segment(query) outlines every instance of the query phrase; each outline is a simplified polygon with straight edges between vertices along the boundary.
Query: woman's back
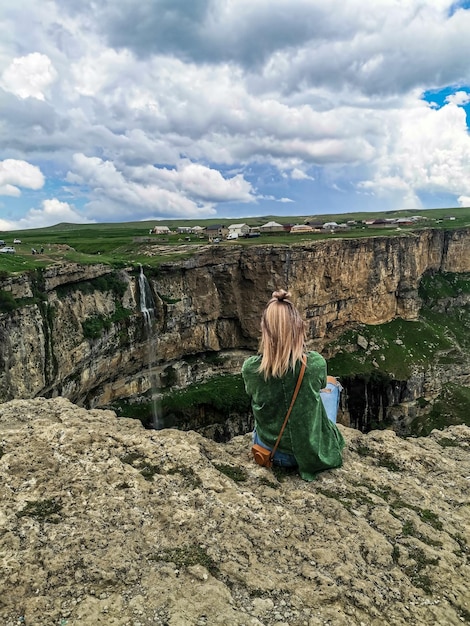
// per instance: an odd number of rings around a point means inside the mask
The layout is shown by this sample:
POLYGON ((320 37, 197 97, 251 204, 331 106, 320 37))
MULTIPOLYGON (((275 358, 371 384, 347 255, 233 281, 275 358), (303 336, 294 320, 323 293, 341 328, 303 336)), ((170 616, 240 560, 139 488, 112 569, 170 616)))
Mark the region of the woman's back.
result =
MULTIPOLYGON (((298 465, 301 476, 307 480, 312 480, 317 472, 342 465, 341 452, 345 442, 335 424, 328 419, 320 397, 320 391, 326 384, 326 363, 322 356, 316 352, 309 352, 307 356, 307 366, 299 392, 278 447, 279 452, 293 455, 298 465)), ((300 368, 300 361, 294 370, 288 370, 283 377, 277 378, 272 377, 265 379, 263 374, 259 371, 261 356, 254 356, 246 360, 242 368, 246 391, 251 398, 256 431, 259 439, 272 449, 278 436, 293 394, 300 368)))
MULTIPOLYGON (((273 448, 280 432, 295 389, 305 348, 305 325, 298 311, 289 299, 289 293, 283 290, 274 292, 263 313, 261 323, 260 355, 245 360, 242 370, 246 390, 251 399, 255 423, 255 435, 264 446, 273 448)), ((309 352, 305 374, 296 400, 274 457, 276 463, 276 455, 286 455, 292 459, 293 464, 298 464, 302 477, 311 481, 319 470, 341 466, 341 450, 345 443, 335 424, 328 419, 321 398, 321 391, 327 384, 326 362, 318 352, 309 352)))

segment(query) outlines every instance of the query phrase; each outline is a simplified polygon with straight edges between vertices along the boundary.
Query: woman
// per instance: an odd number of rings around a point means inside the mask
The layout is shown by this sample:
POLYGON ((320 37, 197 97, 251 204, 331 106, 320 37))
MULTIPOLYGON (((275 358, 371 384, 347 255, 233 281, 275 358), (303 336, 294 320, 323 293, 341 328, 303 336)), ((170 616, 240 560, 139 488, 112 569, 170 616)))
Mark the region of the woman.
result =
MULTIPOLYGON (((274 447, 292 398, 297 381, 305 348, 305 325, 298 311, 289 299, 290 294, 282 290, 273 293, 263 313, 261 324, 260 354, 249 358, 243 364, 242 371, 246 392, 250 396, 255 422, 253 441, 270 450, 274 447)), ((341 452, 345 442, 335 423, 341 387, 334 377, 327 376, 325 360, 318 352, 307 352, 307 365, 298 395, 274 457, 274 464, 289 467, 298 467, 302 478, 309 481, 313 480, 318 472, 343 465, 341 452)))

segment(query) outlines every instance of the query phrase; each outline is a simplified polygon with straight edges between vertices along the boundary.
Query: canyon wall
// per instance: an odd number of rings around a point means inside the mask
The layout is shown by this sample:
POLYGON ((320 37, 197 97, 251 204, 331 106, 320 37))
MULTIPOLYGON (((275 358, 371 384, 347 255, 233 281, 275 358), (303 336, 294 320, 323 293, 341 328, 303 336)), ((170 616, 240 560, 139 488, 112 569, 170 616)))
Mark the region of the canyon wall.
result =
MULTIPOLYGON (((38 272, 0 278, 0 291, 9 295, 14 303, 10 310, 0 313, 0 400, 62 395, 86 407, 106 406, 113 401, 141 394, 149 389, 152 372, 164 387, 170 377, 176 387, 198 382, 215 373, 238 371, 243 359, 257 347, 260 315, 273 290, 286 286, 308 323, 309 347, 327 352, 330 343, 346 329, 358 324, 382 324, 398 317, 408 320, 417 319, 421 304, 417 288, 426 273, 470 273, 470 229, 450 231, 427 230, 412 234, 354 239, 334 239, 289 245, 240 245, 195 247, 184 257, 152 267, 151 258, 145 271, 154 296, 154 348, 149 369, 148 336, 139 305, 139 269, 130 267, 117 270, 105 265, 54 265, 38 272), (219 360, 206 358, 217 353, 219 360)), ((462 369, 462 380, 469 382, 469 367, 462 369)), ((417 372, 415 378, 426 385, 426 375, 417 372)))

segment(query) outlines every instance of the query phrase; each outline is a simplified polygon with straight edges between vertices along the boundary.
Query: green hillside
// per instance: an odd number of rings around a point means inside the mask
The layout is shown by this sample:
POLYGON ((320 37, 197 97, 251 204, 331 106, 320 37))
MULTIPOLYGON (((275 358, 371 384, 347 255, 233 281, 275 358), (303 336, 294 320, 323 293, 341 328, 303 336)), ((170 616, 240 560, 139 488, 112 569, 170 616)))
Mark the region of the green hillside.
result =
POLYGON ((266 233, 255 239, 240 239, 233 241, 224 241, 219 244, 224 246, 243 245, 257 245, 265 243, 277 243, 286 244, 330 238, 347 238, 405 235, 424 228, 456 229, 470 226, 470 208, 442 208, 423 211, 403 211, 368 213, 349 213, 336 215, 318 214, 295 216, 266 216, 246 218, 219 218, 200 220, 171 220, 144 222, 106 223, 80 225, 63 223, 44 228, 18 231, 0 232, 0 237, 10 246, 17 237, 22 244, 15 244, 16 254, 0 254, 0 272, 20 272, 45 266, 56 261, 65 261, 85 263, 103 262, 115 266, 141 263, 148 266, 154 266, 170 258, 189 256, 193 247, 209 244, 207 239, 191 236, 189 241, 182 234, 154 235, 149 232, 157 223, 175 229, 179 226, 207 226, 215 223, 227 225, 244 222, 254 228, 272 220, 282 224, 302 224, 308 220, 318 223, 335 220, 338 224, 354 221, 345 232, 321 233, 266 233), (424 219, 410 226, 384 228, 366 227, 361 220, 387 218, 410 217, 417 214, 421 215, 424 219), (158 245, 158 250, 149 254, 149 250, 158 245), (41 253, 32 255, 33 248, 41 253))

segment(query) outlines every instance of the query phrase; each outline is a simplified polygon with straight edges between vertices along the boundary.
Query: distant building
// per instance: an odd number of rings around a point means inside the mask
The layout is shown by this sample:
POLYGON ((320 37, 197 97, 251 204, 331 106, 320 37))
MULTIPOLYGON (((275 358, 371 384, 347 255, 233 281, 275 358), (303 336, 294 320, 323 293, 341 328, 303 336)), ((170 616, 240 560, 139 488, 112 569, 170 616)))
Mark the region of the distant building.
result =
POLYGON ((205 228, 198 225, 195 226, 191 228, 191 230, 192 233, 197 235, 201 235, 205 230, 205 228))
POLYGON ((273 221, 271 221, 259 227, 260 232, 282 232, 284 229, 282 225, 273 221))
POLYGON ((311 226, 304 224, 300 224, 302 225, 293 225, 290 230, 290 232, 295 234, 298 233, 309 233, 314 232, 314 230, 311 226))
POLYGON ((305 220, 304 224, 309 226, 317 232, 321 232, 321 231, 323 227, 323 223, 317 220, 314 220, 310 218, 306 220, 305 220))
POLYGON ((206 227, 204 233, 210 240, 214 238, 225 238, 228 233, 228 229, 225 225, 219 224, 211 224, 206 227))
POLYGON ((153 228, 151 232, 154 234, 170 234, 171 232, 170 228, 167 226, 162 225, 158 225, 153 228))
POLYGON ((368 225, 374 228, 388 228, 393 227, 395 223, 395 219, 375 219, 369 224, 368 225))
POLYGON ((327 222, 323 224, 322 228, 325 230, 333 230, 337 229, 339 225, 335 222, 333 221, 331 222, 327 222))
POLYGON ((247 224, 241 223, 243 224, 233 224, 228 226, 228 235, 233 235, 231 236, 237 235, 238 237, 242 237, 250 232, 250 228, 247 224))
POLYGON ((398 221, 394 218, 388 218, 384 219, 382 218, 378 218, 380 219, 368 220, 364 221, 363 223, 370 227, 375 228, 390 228, 396 225, 396 221, 398 221))

